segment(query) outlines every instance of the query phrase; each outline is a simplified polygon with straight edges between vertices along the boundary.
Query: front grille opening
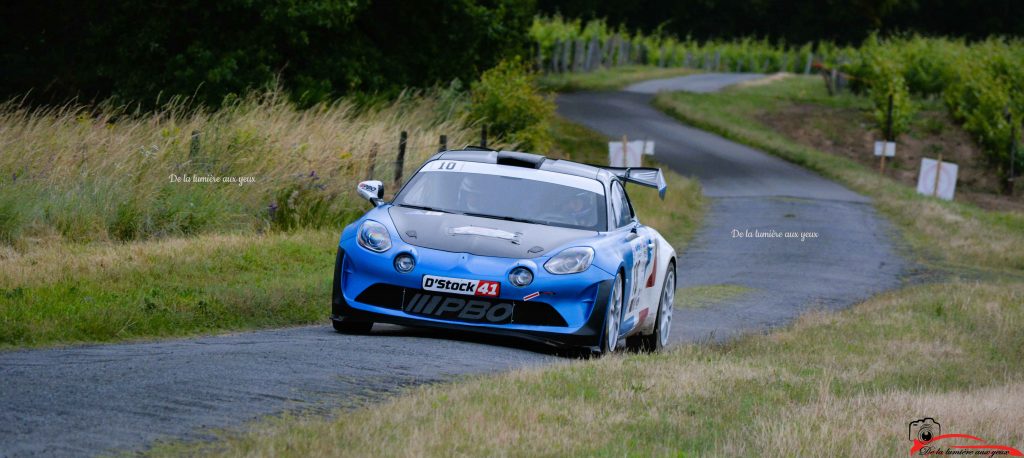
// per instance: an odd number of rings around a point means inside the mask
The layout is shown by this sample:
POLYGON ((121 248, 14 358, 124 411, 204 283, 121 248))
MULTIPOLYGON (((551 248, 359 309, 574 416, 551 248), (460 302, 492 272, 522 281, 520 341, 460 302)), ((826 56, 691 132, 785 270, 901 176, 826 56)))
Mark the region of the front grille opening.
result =
MULTIPOLYGON (((565 319, 548 303, 532 301, 523 302, 517 301, 498 301, 475 296, 455 295, 421 290, 380 283, 367 287, 356 299, 356 301, 370 305, 397 310, 403 310, 404 301, 410 300, 418 294, 424 294, 446 298, 452 297, 465 299, 469 298, 490 303, 506 302, 514 305, 510 323, 514 324, 563 327, 567 326, 565 319)), ((450 321, 464 321, 479 322, 475 320, 462 320, 450 318, 441 318, 450 321)))

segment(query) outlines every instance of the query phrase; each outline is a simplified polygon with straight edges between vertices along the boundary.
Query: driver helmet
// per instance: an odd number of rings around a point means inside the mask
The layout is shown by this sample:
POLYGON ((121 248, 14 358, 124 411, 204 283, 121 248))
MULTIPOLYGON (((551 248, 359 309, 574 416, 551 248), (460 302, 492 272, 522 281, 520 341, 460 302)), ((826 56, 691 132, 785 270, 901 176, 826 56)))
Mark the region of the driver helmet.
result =
POLYGON ((463 208, 471 212, 483 212, 486 208, 486 195, 487 189, 485 183, 486 177, 476 174, 467 174, 463 179, 459 187, 459 200, 462 204, 463 208))
POLYGON ((594 224, 596 215, 594 211, 593 199, 592 194, 586 191, 579 191, 572 194, 568 200, 566 209, 568 214, 574 221, 577 225, 584 226, 590 226, 594 224))

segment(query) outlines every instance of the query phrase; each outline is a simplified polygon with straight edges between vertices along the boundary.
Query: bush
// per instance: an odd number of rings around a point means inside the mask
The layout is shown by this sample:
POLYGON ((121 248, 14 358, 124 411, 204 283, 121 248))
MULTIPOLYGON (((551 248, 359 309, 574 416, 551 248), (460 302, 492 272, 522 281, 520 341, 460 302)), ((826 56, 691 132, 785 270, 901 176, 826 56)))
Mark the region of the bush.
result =
POLYGON ((341 227, 351 216, 345 207, 338 208, 331 203, 339 201, 338 196, 328 192, 326 186, 319 182, 319 178, 314 171, 307 176, 302 177, 298 181, 283 188, 276 193, 275 199, 270 208, 270 219, 271 227, 277 230, 287 231, 302 228, 314 228, 341 227))
POLYGON ((491 132, 504 138, 524 150, 543 152, 551 147, 553 141, 546 127, 554 112, 554 103, 536 90, 535 76, 518 58, 508 61, 503 61, 493 68, 483 73, 481 80, 472 84, 470 114, 471 118, 485 123, 491 132))

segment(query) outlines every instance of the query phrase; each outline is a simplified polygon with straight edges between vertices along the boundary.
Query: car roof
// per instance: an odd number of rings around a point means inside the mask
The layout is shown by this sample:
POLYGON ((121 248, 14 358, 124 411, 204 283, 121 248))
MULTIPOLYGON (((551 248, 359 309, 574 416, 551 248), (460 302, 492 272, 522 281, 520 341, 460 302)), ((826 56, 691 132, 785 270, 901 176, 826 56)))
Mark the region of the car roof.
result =
POLYGON ((542 155, 512 151, 500 151, 477 149, 465 149, 444 151, 434 155, 427 161, 442 159, 506 165, 542 170, 594 179, 606 184, 616 178, 614 174, 604 169, 595 166, 572 161, 548 158, 542 155))

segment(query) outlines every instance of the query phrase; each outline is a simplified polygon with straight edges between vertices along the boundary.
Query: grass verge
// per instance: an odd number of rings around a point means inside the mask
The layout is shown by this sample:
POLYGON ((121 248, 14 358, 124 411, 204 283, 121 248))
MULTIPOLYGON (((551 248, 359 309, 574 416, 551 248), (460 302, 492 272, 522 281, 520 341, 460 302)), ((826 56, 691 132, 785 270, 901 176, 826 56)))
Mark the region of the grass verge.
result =
POLYGON ((627 355, 472 379, 449 385, 421 386, 382 404, 342 413, 331 419, 289 416, 260 421, 241 435, 226 434, 221 441, 206 445, 176 444, 159 446, 150 453, 156 456, 207 454, 218 456, 596 456, 766 455, 771 456, 897 456, 908 451, 907 422, 926 416, 936 417, 945 432, 972 433, 992 442, 1021 447, 1024 443, 1024 386, 1019 356, 1023 351, 1024 285, 1001 283, 956 283, 914 287, 880 296, 841 313, 812 313, 786 330, 769 335, 749 336, 721 346, 687 345, 661 355, 627 355))
POLYGON ((724 301, 733 298, 755 290, 747 286, 731 284, 720 284, 718 285, 699 285, 679 289, 676 296, 675 302, 675 307, 680 308, 700 308, 714 305, 724 301))
POLYGON ((632 83, 652 79, 677 77, 695 73, 695 70, 683 68, 665 68, 650 66, 631 65, 582 73, 547 74, 539 78, 538 82, 542 89, 557 92, 569 92, 589 90, 595 91, 619 89, 632 83))
POLYGON ((783 107, 796 103, 814 103, 832 106, 858 106, 859 100, 851 95, 828 97, 820 81, 811 77, 790 77, 763 84, 746 85, 711 94, 663 93, 654 100, 658 107, 685 122, 757 148, 818 172, 874 199, 875 206, 902 228, 906 239, 925 262, 935 263, 952 269, 1011 270, 1019 274, 1024 268, 1024 214, 983 210, 973 205, 957 202, 948 202, 919 195, 914 188, 898 183, 848 158, 824 153, 785 137, 755 120, 783 107))
POLYGON ((337 233, 333 231, 303 231, 290 234, 252 235, 212 235, 125 244, 57 244, 22 254, 7 254, 0 266, 0 348, 91 342, 105 342, 148 337, 162 337, 311 323, 325 320, 337 233))

